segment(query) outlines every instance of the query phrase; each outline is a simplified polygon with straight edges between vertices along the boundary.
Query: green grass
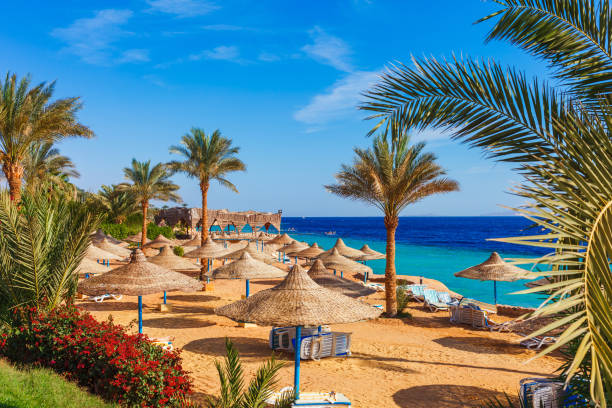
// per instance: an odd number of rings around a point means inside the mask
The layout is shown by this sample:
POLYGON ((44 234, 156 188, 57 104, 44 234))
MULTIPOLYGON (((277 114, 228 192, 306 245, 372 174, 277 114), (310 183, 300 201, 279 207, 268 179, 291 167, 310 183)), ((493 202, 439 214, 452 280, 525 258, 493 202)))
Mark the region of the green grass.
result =
POLYGON ((14 368, 0 359, 0 408, 19 408, 50 407, 76 408, 86 407, 90 408, 115 407, 88 393, 74 384, 64 379, 50 370, 44 369, 36 369, 22 370, 14 368))

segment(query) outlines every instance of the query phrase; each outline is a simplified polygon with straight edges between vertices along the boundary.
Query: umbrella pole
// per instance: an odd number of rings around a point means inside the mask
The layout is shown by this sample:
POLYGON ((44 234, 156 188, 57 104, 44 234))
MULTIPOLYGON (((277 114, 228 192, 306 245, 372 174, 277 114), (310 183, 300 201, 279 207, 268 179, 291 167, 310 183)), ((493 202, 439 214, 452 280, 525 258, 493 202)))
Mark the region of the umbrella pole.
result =
POLYGON ((336 270, 334 268, 333 272, 335 276, 336 274, 336 270))
POLYGON ((167 304, 166 290, 165 292, 164 290, 163 295, 163 303, 166 304, 167 304))
POLYGON ((497 305, 497 287, 496 285, 497 281, 494 281, 494 304, 497 305))
POLYGON ((138 297, 138 320, 139 334, 141 334, 143 333, 142 314, 142 297, 140 294, 138 297))
POLYGON ((340 271, 340 275, 342 279, 343 277, 343 271, 340 271))
POLYGON ((298 400, 299 398, 299 383, 300 371, 301 349, 301 326, 296 326, 296 334, 294 356, 295 354, 294 375, 294 387, 295 399, 298 400))
POLYGON ((368 271, 365 271, 364 274, 364 284, 367 283, 368 275, 368 271))
POLYGON ((210 283, 210 279, 209 275, 210 269, 211 260, 209 259, 207 259, 207 267, 206 282, 207 284, 210 283))
POLYGON ((249 279, 246 279, 245 290, 246 288, 246 298, 248 298, 250 294, 250 286, 249 279))

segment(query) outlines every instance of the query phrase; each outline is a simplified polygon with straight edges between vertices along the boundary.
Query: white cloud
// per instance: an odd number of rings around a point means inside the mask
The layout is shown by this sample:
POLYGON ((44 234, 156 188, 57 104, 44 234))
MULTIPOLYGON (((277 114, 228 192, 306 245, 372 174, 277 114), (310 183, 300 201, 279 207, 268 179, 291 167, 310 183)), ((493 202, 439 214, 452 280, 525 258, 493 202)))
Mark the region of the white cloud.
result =
POLYGON ((341 71, 352 72, 352 67, 349 58, 352 52, 349 46, 341 39, 327 33, 316 25, 309 33, 314 43, 303 46, 302 49, 308 56, 323 64, 329 65, 341 71))
POLYGON ((146 62, 150 61, 149 51, 145 49, 129 49, 122 52, 121 57, 117 59, 117 63, 146 62))
POLYGON ((314 96, 309 104, 294 113, 294 119, 307 124, 324 124, 335 120, 344 118, 356 112, 356 108, 362 98, 361 93, 371 87, 378 79, 380 71, 358 71, 347 75, 342 79, 338 80, 333 86, 324 93, 314 96))
POLYGON ((265 62, 274 62, 280 60, 280 57, 277 55, 272 53, 266 52, 261 52, 258 57, 258 60, 265 62))
POLYGON ((227 24, 214 24, 210 25, 206 25, 201 27, 206 30, 217 31, 237 31, 246 30, 246 28, 245 27, 227 24))
POLYGON ((63 51, 79 56, 84 62, 92 64, 108 64, 113 54, 112 44, 122 38, 131 34, 120 27, 126 24, 133 14, 131 10, 111 9, 105 9, 95 13, 94 17, 77 19, 69 26, 65 28, 57 28, 52 31, 51 35, 67 43, 63 51))
POLYGON ((237 46, 218 46, 211 50, 205 50, 199 53, 190 55, 189 60, 193 61, 197 61, 203 59, 222 60, 239 63, 243 63, 244 61, 240 59, 240 52, 237 46))
POLYGON ((210 1, 204 0, 146 0, 150 7, 150 11, 162 12, 163 13, 172 14, 182 18, 199 16, 207 14, 219 8, 220 7, 210 1))
POLYGON ((143 79, 157 86, 164 88, 168 88, 168 85, 160 78, 156 75, 153 74, 143 75, 143 79))

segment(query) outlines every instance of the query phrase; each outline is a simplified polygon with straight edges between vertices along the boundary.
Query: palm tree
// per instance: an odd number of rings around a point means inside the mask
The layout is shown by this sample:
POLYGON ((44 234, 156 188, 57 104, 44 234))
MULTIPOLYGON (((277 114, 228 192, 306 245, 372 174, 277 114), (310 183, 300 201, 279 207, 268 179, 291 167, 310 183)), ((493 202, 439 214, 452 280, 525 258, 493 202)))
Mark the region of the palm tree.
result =
POLYGON ((27 189, 33 192, 43 184, 49 184, 57 186, 68 186, 70 177, 77 178, 81 175, 76 171, 74 163, 66 156, 61 155, 58 149, 53 147, 52 142, 45 142, 41 143, 33 143, 28 150, 23 162, 23 180, 27 189))
POLYGON ((165 164, 159 163, 152 167, 150 161, 142 162, 133 159, 130 167, 124 168, 125 178, 131 181, 131 184, 123 183, 119 186, 122 190, 131 192, 134 196, 135 201, 141 205, 143 220, 141 239, 141 246, 146 243, 147 231, 147 214, 150 200, 155 200, 180 202, 181 198, 175 193, 180 187, 169 180, 170 175, 165 164))
POLYGON ((434 58, 414 60, 415 67, 400 65, 392 67, 366 96, 368 100, 362 107, 378 120, 373 130, 397 122, 410 129, 445 128, 454 137, 483 148, 495 159, 515 163, 526 182, 514 192, 530 201, 525 207, 515 209, 540 227, 535 235, 501 239, 502 241, 553 249, 553 253, 536 260, 552 269, 540 275, 554 277, 551 284, 524 292, 543 291, 550 295, 533 316, 552 315, 556 320, 531 335, 538 335, 563 326, 564 332, 557 342, 542 353, 562 348, 571 350, 571 356, 562 369, 563 377, 590 398, 595 406, 606 407, 612 393, 612 280, 610 274, 612 223, 612 142, 611 138, 612 56, 610 46, 612 14, 609 1, 559 0, 499 0, 500 9, 480 21, 496 20, 486 40, 507 40, 548 63, 556 79, 556 88, 538 79, 529 80, 521 73, 491 61, 481 63, 468 59, 437 62, 434 58))
MULTIPOLYGON (((269 406, 265 401, 270 395, 277 382, 278 371, 285 365, 272 358, 258 368, 254 378, 244 390, 244 374, 239 355, 232 342, 225 338, 226 356, 222 365, 218 360, 214 362, 219 376, 221 393, 219 397, 209 397, 206 403, 206 407, 211 408, 261 408, 269 406)), ((294 400, 294 393, 285 393, 275 403, 274 408, 290 408, 294 400)))
POLYGON ((97 194, 96 197, 104 209, 112 220, 117 223, 122 224, 133 211, 137 205, 133 191, 123 189, 116 185, 106 186, 108 185, 102 185, 100 190, 97 194))
POLYGON ((74 136, 92 137, 93 133, 90 129, 77 121, 76 114, 81 107, 80 98, 74 97, 51 101, 54 90, 55 83, 48 84, 42 83, 34 87, 30 87, 31 82, 29 76, 17 81, 16 75, 7 73, 4 83, 0 82, 0 157, 3 172, 6 178, 10 189, 11 199, 15 202, 20 202, 22 178, 24 170, 24 161, 32 144, 51 142, 74 136))
POLYGON ((388 316, 397 316, 395 253, 395 235, 401 211, 409 205, 417 202, 431 195, 459 190, 455 181, 441 177, 446 173, 436 162, 436 155, 422 152, 426 144, 420 143, 408 146, 409 137, 395 127, 392 136, 393 140, 390 144, 385 133, 374 138, 372 148, 364 149, 354 148, 355 158, 351 166, 343 165, 340 172, 335 175, 338 184, 324 186, 329 191, 342 197, 366 202, 380 209, 384 214, 384 222, 386 230, 386 259, 385 278, 386 312, 388 316))
POLYGON ((216 130, 210 135, 206 135, 204 131, 198 128, 192 128, 190 132, 182 137, 180 146, 170 146, 170 153, 180 154, 184 157, 185 161, 173 161, 168 164, 172 170, 186 173, 190 177, 196 178, 199 182, 202 200, 202 228, 201 241, 203 245, 208 236, 207 198, 211 180, 215 180, 232 191, 238 192, 234 184, 225 178, 228 173, 247 170, 245 164, 235 156, 239 151, 239 147, 232 147, 232 140, 222 136, 220 131, 216 130))
POLYGON ((90 235, 99 223, 99 216, 88 210, 86 204, 65 200, 59 197, 49 197, 25 191, 20 206, 14 206, 8 191, 4 190, 0 192, 0 322, 7 321, 10 312, 16 307, 33 306, 43 310, 50 310, 61 304, 75 295, 78 277, 75 271, 83 258, 90 241, 90 235))

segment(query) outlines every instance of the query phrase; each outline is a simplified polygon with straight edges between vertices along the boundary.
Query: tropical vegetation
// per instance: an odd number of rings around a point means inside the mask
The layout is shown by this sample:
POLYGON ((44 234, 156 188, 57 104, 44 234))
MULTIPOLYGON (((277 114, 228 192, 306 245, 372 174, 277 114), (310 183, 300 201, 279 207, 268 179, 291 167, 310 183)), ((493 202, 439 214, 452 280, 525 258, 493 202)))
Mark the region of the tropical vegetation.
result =
POLYGON ((133 194, 135 201, 141 206, 142 216, 142 225, 141 246, 146 243, 148 222, 147 218, 150 200, 155 200, 180 202, 181 198, 176 192, 180 187, 170 180, 171 175, 166 165, 161 162, 151 167, 151 161, 141 162, 133 159, 130 167, 124 168, 124 172, 125 178, 131 181, 131 183, 122 183, 119 187, 123 190, 133 194))
POLYGON ((168 165, 173 171, 184 173, 190 177, 198 180, 201 192, 202 204, 202 216, 201 220, 202 226, 201 242, 202 246, 209 235, 207 228, 208 223, 207 208, 208 193, 211 181, 215 181, 237 193, 238 191, 235 185, 226 178, 229 173, 246 170, 246 165, 236 157, 239 151, 239 147, 232 146, 232 140, 222 136, 220 130, 215 130, 212 134, 208 135, 202 130, 198 128, 192 128, 190 132, 182 137, 180 145, 170 147, 170 152, 183 156, 184 161, 171 161, 168 165))
POLYGON ((328 191, 339 196, 368 203, 383 211, 386 231, 386 256, 385 279, 386 314, 391 317, 396 316, 398 312, 395 258, 395 235, 399 222, 399 215, 404 208, 429 196, 458 190, 458 185, 455 181, 444 178, 445 172, 436 162, 436 156, 430 153, 424 153, 425 143, 409 144, 409 136, 396 127, 392 127, 391 132, 386 132, 374 138, 372 147, 367 149, 354 148, 355 157, 352 165, 342 165, 341 170, 335 176, 337 183, 325 186, 328 191))
POLYGON ((123 224, 131 214, 135 212, 137 205, 134 192, 133 191, 120 188, 119 185, 114 184, 110 186, 106 185, 102 185, 99 191, 95 196, 96 201, 100 204, 100 210, 105 212, 109 221, 119 224, 123 224))
POLYGON ((76 193, 76 187, 70 181, 71 178, 78 178, 80 175, 71 159, 66 156, 60 154, 58 149, 50 142, 31 144, 24 159, 23 166, 24 170, 23 175, 23 180, 25 187, 31 192, 44 190, 46 187, 58 192, 62 192, 69 196, 73 197, 76 193))
MULTIPOLYGON (((277 374, 284 364, 277 361, 273 357, 260 367, 245 390, 244 373, 239 354, 231 341, 225 338, 226 356, 223 362, 215 361, 215 366, 219 376, 220 384, 220 395, 215 397, 209 397, 206 404, 207 408, 262 408, 270 406, 264 401, 272 394, 277 382, 277 374)), ((290 408, 295 398, 292 393, 283 394, 276 402, 273 408, 290 408)))
POLYGON ((24 163, 32 147, 54 142, 69 137, 92 137, 93 133, 89 128, 77 121, 76 114, 81 108, 80 100, 76 96, 52 101, 55 83, 42 83, 32 87, 30 77, 25 77, 18 81, 16 74, 7 73, 4 81, 0 81, 0 161, 2 165, 2 169, 9 186, 11 198, 14 202, 20 202, 22 182, 24 174, 24 163))
POLYGON ((562 368, 562 377, 577 390, 582 390, 595 406, 606 407, 612 400, 612 277, 610 270, 612 251, 612 153, 610 102, 612 87, 611 14, 609 1, 551 0, 498 0, 499 10, 479 21, 495 21, 486 41, 506 40, 547 63, 554 77, 554 85, 537 78, 530 79, 523 73, 490 60, 481 62, 467 58, 440 61, 433 58, 413 59, 414 67, 399 64, 390 68, 377 85, 367 92, 363 108, 377 121, 371 133, 398 123, 407 129, 419 130, 429 127, 446 129, 455 138, 481 148, 493 159, 514 163, 526 180, 514 193, 528 200, 530 204, 513 210, 521 213, 539 227, 531 236, 504 238, 499 241, 549 248, 553 252, 536 261, 551 268, 540 275, 552 277, 553 283, 527 291, 541 291, 550 293, 545 302, 532 316, 554 316, 554 322, 530 335, 534 336, 561 327, 565 332, 543 354, 558 350, 570 351, 568 362, 562 368))
POLYGON ((12 311, 21 306, 37 307, 41 310, 51 310, 76 294, 77 276, 75 271, 83 257, 90 241, 90 235, 97 227, 100 217, 93 213, 82 203, 25 192, 22 197, 20 207, 14 205, 9 193, 5 190, 0 192, 0 322, 7 321, 12 311))

